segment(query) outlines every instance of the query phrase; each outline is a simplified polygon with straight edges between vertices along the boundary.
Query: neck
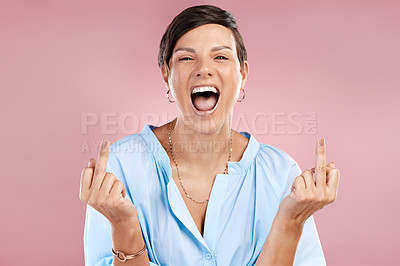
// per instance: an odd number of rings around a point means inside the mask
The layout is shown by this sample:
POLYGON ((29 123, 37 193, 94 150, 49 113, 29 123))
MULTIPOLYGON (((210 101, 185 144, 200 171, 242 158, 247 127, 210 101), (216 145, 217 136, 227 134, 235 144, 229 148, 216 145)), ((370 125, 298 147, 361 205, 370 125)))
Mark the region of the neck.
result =
POLYGON ((211 171, 218 171, 222 173, 224 171, 229 155, 229 150, 233 143, 231 143, 231 135, 233 132, 230 127, 231 123, 224 123, 221 127, 211 131, 209 125, 203 125, 198 129, 185 125, 184 121, 178 118, 177 118, 168 125, 169 129, 171 125, 171 135, 172 147, 175 158, 178 160, 179 167, 186 165, 190 165, 191 169, 198 169, 203 171, 207 169, 211 171))

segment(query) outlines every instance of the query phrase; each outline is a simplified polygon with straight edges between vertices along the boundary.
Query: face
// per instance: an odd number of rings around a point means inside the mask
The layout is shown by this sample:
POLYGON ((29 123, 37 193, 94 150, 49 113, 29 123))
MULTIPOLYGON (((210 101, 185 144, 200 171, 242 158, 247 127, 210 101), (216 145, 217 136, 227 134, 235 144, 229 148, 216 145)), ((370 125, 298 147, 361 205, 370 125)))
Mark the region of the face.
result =
POLYGON ((213 132, 226 126, 230 126, 233 112, 233 108, 239 96, 240 89, 244 87, 248 72, 248 64, 246 61, 242 70, 240 64, 236 51, 236 45, 234 37, 230 29, 220 25, 214 24, 207 24, 191 30, 182 36, 176 43, 169 64, 169 72, 165 67, 161 69, 162 75, 167 87, 170 89, 178 109, 178 119, 183 119, 185 125, 199 132, 213 132))

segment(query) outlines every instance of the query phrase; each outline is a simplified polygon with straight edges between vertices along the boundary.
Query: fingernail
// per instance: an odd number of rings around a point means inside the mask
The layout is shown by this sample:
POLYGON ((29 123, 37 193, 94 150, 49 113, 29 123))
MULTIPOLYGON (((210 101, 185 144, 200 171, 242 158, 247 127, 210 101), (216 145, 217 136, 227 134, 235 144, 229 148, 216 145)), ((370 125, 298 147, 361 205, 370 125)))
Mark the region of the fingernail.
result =
POLYGON ((91 163, 91 159, 89 159, 88 165, 89 167, 91 163))
POLYGON ((323 138, 319 139, 319 142, 320 146, 324 146, 325 144, 325 140, 326 139, 323 138))
POLYGON ((108 141, 107 140, 103 140, 102 143, 101 147, 103 148, 101 149, 105 149, 107 147, 107 143, 108 141))
POLYGON ((333 168, 335 168, 335 163, 334 162, 330 163, 332 164, 333 168))

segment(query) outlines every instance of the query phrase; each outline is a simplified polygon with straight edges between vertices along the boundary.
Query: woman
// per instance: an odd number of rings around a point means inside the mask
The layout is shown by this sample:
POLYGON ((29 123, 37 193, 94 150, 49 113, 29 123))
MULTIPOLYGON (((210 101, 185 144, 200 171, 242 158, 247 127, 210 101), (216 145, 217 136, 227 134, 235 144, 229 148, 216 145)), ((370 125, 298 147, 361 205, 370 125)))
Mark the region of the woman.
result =
POLYGON ((244 86, 249 72, 246 51, 234 18, 230 13, 213 6, 195 6, 185 10, 172 21, 161 40, 159 61, 162 77, 167 88, 168 99, 176 104, 178 111, 177 119, 159 127, 146 125, 140 133, 125 137, 111 145, 105 140, 100 150, 98 160, 90 159, 89 166, 82 171, 80 198, 88 204, 87 209, 84 240, 86 265, 192 265, 325 265, 325 260, 312 215, 316 211, 335 200, 339 174, 333 163, 326 165, 324 139, 318 140, 316 148, 316 170, 301 171, 297 163, 286 153, 269 145, 258 143, 253 136, 246 132, 239 133, 231 129, 232 116, 235 103, 244 99, 244 86))

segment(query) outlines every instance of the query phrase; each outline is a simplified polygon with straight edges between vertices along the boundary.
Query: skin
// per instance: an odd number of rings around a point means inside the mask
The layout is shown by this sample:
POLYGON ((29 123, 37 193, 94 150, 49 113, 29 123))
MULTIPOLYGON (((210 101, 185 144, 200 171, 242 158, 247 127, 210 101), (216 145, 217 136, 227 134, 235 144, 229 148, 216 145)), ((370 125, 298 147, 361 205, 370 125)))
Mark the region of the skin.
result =
MULTIPOLYGON (((240 161, 248 142, 246 138, 231 129, 233 109, 239 95, 240 89, 244 87, 250 67, 246 61, 241 69, 236 52, 236 46, 232 31, 222 26, 210 23, 196 28, 188 32, 177 41, 169 66, 161 67, 161 74, 166 86, 170 90, 178 110, 178 115, 171 134, 175 144, 190 143, 216 143, 226 148, 231 131, 234 137, 232 161, 240 161), (219 105, 213 114, 205 117, 197 115, 192 108, 190 96, 192 86, 200 84, 215 84, 220 92, 219 105)), ((332 163, 326 164, 325 153, 326 149, 325 145, 320 145, 318 140, 316 148, 316 167, 305 171, 294 181, 291 192, 281 203, 268 237, 257 261, 257 265, 293 265, 294 257, 305 221, 314 213, 336 199, 339 176, 339 172, 332 163)), ((98 160, 90 159, 89 165, 82 171, 80 191, 80 199, 104 215, 111 223, 114 250, 120 250, 128 254, 134 254, 141 250, 144 244, 135 206, 129 200, 125 199, 126 191, 122 183, 113 174, 105 172, 109 151, 109 144, 106 140, 99 152, 98 160)), ((200 200, 206 198, 210 193, 215 175, 222 172, 226 164, 226 149, 215 149, 193 152, 187 149, 181 149, 174 152, 179 164, 180 172, 185 178, 185 186, 190 192, 191 196, 200 200)), ((180 190, 185 202, 200 232, 202 233, 206 205, 191 203, 180 190)), ((150 265, 146 252, 137 258, 122 263, 115 259, 113 265, 150 265)), ((167 124, 153 130, 161 143, 168 152, 167 124)), ((177 185, 176 173, 173 169, 173 177, 177 185)), ((171 168, 175 167, 170 156, 171 168)))
POLYGON ((300 239, 305 221, 318 210, 335 201, 337 194, 338 185, 340 173, 333 162, 326 164, 326 147, 324 138, 317 141, 315 152, 315 168, 303 171, 301 175, 295 178, 292 186, 291 193, 282 200, 277 214, 274 220, 269 234, 257 261, 256 265, 281 265, 285 266, 293 265, 297 246, 300 239))
MULTIPOLYGON (((196 28, 183 35, 176 43, 168 66, 161 67, 161 73, 166 87, 170 89, 178 111, 177 120, 172 133, 174 144, 189 143, 209 143, 218 144, 222 147, 226 147, 230 136, 233 111, 234 106, 239 97, 240 89, 244 87, 250 70, 247 61, 241 69, 236 50, 236 44, 232 32, 228 28, 215 24, 208 24, 196 28), (192 107, 191 98, 191 87, 202 84, 213 84, 220 90, 220 95, 217 109, 211 116, 203 117, 196 114, 192 107)), ((193 170, 203 170, 205 166, 214 169, 224 167, 226 160, 226 149, 210 150, 205 149, 197 154, 186 149, 180 152, 180 165, 190 165, 193 170)), ((245 137, 234 133, 240 147, 234 150, 244 150, 247 143, 240 145, 245 137)), ((209 175, 204 179, 210 179, 209 175)))
MULTIPOLYGON (((203 201, 209 197, 216 175, 223 173, 227 162, 230 133, 233 137, 233 149, 231 161, 239 161, 248 143, 248 139, 230 128, 231 126, 234 106, 239 96, 241 88, 244 88, 249 71, 249 67, 246 61, 241 68, 236 51, 236 43, 231 30, 217 24, 208 24, 196 28, 183 35, 176 43, 169 63, 161 68, 161 74, 166 87, 171 90, 171 95, 175 102, 178 114, 171 133, 174 146, 183 148, 175 149, 174 154, 179 166, 179 172, 184 181, 184 186, 193 199, 203 201), (191 88, 198 85, 213 85, 218 88, 220 94, 217 107, 214 113, 208 116, 199 116, 192 107, 191 98, 191 88), (220 148, 204 148, 194 151, 184 146, 186 144, 205 144, 211 144, 207 147, 222 147, 220 148)), ((154 130, 154 132, 170 158, 170 164, 172 171, 172 176, 199 231, 203 235, 207 204, 197 204, 187 198, 180 184, 173 159, 169 151, 168 132, 168 124, 154 130)))
MULTIPOLYGON (((106 172, 106 167, 109 154, 109 143, 106 139, 102 144, 99 150, 98 160, 91 158, 87 167, 83 169, 81 177, 80 188, 80 199, 95 209, 106 217, 109 221, 111 225, 111 229, 113 245, 114 250, 123 251, 126 255, 135 254, 143 248, 144 244, 140 225, 137 214, 137 210, 131 201, 125 198, 126 194, 126 190, 122 182, 116 178, 113 174, 106 172)), ((146 250, 140 257, 122 262, 114 258, 114 265, 150 265, 146 250)))

